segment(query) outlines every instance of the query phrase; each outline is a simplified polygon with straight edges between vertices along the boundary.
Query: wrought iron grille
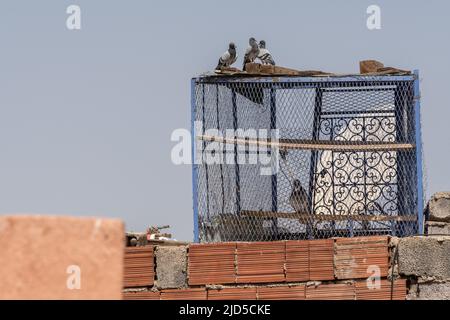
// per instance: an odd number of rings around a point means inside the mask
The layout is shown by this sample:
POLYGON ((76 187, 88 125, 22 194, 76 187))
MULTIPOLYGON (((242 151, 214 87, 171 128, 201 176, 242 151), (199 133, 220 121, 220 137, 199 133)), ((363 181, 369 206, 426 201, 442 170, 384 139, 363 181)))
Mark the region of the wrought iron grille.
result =
POLYGON ((422 233, 423 206, 419 88, 417 74, 393 76, 301 77, 199 77, 192 80, 193 177, 195 237, 197 241, 206 242, 225 241, 265 241, 287 239, 303 239, 386 234, 405 236, 422 233))

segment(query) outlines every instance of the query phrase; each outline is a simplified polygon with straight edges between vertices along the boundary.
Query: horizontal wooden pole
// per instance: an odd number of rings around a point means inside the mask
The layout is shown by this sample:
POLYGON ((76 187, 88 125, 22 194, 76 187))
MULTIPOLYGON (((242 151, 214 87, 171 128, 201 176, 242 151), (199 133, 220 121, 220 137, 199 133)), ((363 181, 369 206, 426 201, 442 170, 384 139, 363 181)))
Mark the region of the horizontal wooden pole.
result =
POLYGON ((312 150, 350 151, 386 151, 409 150, 414 149, 414 145, 406 143, 369 142, 337 141, 297 140, 299 139, 280 139, 279 141, 273 142, 271 140, 259 139, 229 138, 218 136, 200 135, 196 137, 198 140, 223 143, 228 144, 234 144, 252 146, 258 146, 270 148, 289 149, 312 150))
POLYGON ((374 215, 336 215, 314 214, 303 214, 292 212, 267 212, 261 211, 241 211, 241 215, 245 216, 265 218, 283 218, 294 219, 304 221, 312 220, 319 221, 366 221, 379 222, 398 221, 416 221, 417 217, 414 215, 399 215, 395 216, 381 215, 376 216, 374 215))

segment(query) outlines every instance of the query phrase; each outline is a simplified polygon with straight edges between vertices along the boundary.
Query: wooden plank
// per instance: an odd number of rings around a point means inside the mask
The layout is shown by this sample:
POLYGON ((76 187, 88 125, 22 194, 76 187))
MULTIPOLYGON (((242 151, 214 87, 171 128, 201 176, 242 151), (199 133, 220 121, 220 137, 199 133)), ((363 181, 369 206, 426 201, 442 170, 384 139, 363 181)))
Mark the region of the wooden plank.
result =
POLYGON ((273 142, 271 140, 257 139, 233 138, 227 138, 218 136, 201 135, 197 136, 198 140, 229 144, 234 144, 250 146, 258 146, 272 148, 288 149, 311 150, 351 151, 386 151, 407 150, 411 150, 415 147, 413 144, 403 143, 370 142, 342 141, 324 141, 281 139, 279 141, 273 142))
POLYGON ((346 221, 350 220, 357 221, 372 221, 376 222, 391 221, 416 221, 417 217, 414 215, 403 215, 393 216, 381 215, 377 216, 367 215, 319 215, 303 214, 292 212, 278 212, 256 211, 241 211, 241 215, 246 216, 256 217, 277 218, 282 218, 295 219, 305 221, 313 219, 321 221, 346 221))
POLYGON ((364 60, 359 62, 360 68, 360 73, 362 74, 373 73, 378 71, 379 70, 377 69, 384 68, 384 64, 376 60, 364 60))

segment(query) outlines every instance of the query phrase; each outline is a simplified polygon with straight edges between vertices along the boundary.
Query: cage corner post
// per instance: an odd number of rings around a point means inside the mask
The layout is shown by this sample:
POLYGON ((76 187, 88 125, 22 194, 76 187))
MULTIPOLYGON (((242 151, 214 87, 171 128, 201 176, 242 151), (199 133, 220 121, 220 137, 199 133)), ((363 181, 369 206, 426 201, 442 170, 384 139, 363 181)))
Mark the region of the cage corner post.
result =
POLYGON ((414 70, 414 103, 415 125, 416 162, 417 188, 417 205, 418 215, 417 219, 418 225, 418 234, 423 236, 424 232, 424 201, 423 180, 423 176, 422 145, 421 122, 421 118, 420 87, 419 83, 420 81, 419 70, 414 70))
POLYGON ((192 173, 192 179, 193 201, 193 215, 194 237, 194 242, 199 243, 199 234, 198 197, 197 181, 198 177, 198 165, 196 162, 196 151, 195 122, 196 116, 195 112, 196 108, 196 101, 195 97, 196 87, 196 79, 192 77, 191 82, 191 151, 192 173))
MULTIPOLYGON (((276 91, 272 86, 270 92, 270 127, 271 131, 277 130, 277 120, 276 91)), ((272 173, 271 180, 272 207, 272 212, 278 212, 278 178, 277 173, 272 173)), ((278 219, 274 217, 272 220, 275 238, 277 241, 279 237, 278 219)), ((275 152, 272 149, 271 152, 275 152)))
MULTIPOLYGON (((241 215, 241 192, 240 187, 241 189, 240 176, 240 170, 238 158, 238 152, 239 152, 237 142, 234 145, 234 154, 235 176, 235 186, 236 208, 236 214, 239 218, 241 215)), ((232 89, 232 105, 233 127, 235 140, 237 138, 238 126, 238 117, 237 100, 236 91, 232 89)))
MULTIPOLYGON (((316 85, 314 89, 315 93, 314 102, 314 110, 312 128, 312 141, 318 142, 320 135, 320 122, 322 114, 323 94, 323 90, 320 85, 316 85)), ((316 177, 315 173, 317 169, 318 151, 314 150, 311 150, 310 162, 309 175, 309 188, 308 195, 309 207, 312 214, 315 214, 315 191, 316 177)), ((306 225, 306 231, 305 229, 307 239, 312 239, 315 237, 314 232, 314 228, 312 224, 308 221, 306 225)))

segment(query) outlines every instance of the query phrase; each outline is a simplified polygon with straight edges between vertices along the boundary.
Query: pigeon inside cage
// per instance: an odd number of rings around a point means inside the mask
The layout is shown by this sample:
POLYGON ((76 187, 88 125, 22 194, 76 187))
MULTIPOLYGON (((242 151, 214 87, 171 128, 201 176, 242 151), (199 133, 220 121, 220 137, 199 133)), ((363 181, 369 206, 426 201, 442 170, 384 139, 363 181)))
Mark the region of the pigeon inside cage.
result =
POLYGON ((422 201, 419 164, 420 124, 416 110, 417 76, 368 76, 336 78, 244 78, 206 77, 193 79, 193 115, 195 158, 201 160, 194 165, 194 215, 197 240, 204 242, 227 241, 258 241, 386 234, 404 236, 419 233, 422 201))

